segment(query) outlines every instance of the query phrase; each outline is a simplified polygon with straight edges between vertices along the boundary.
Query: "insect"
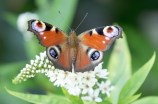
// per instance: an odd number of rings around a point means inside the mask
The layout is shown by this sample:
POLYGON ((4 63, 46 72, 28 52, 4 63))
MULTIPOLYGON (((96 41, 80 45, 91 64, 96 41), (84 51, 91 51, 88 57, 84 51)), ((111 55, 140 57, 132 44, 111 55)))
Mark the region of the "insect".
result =
POLYGON ((32 20, 28 21, 28 31, 30 31, 34 33, 37 37, 39 41, 39 42, 42 46, 46 47, 46 53, 49 60, 54 64, 55 68, 61 69, 61 70, 73 72, 72 71, 73 68, 75 72, 83 72, 87 71, 94 70, 95 66, 97 66, 102 60, 104 55, 103 52, 109 49, 109 48, 114 41, 118 38, 122 38, 122 28, 118 26, 108 26, 98 27, 84 32, 77 36, 75 32, 76 31, 71 30, 70 34, 68 35, 63 31, 57 27, 54 26, 45 22, 44 22, 37 20, 32 20))

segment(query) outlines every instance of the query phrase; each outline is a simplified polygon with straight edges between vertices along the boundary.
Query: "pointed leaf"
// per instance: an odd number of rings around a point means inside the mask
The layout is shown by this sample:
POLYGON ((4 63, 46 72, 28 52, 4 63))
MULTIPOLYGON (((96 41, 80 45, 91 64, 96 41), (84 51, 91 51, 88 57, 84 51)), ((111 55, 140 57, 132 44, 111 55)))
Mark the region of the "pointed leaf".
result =
POLYGON ((113 104, 111 102, 107 101, 103 101, 98 103, 96 104, 113 104))
POLYGON ((129 104, 137 99, 142 95, 140 94, 136 94, 138 95, 135 95, 131 97, 129 97, 120 102, 119 104, 129 104))
POLYGON ((62 87, 62 90, 63 92, 72 103, 73 104, 83 104, 83 102, 81 98, 73 95, 70 95, 64 87, 62 87))
POLYGON ((110 59, 108 65, 108 69, 110 73, 109 76, 112 82, 112 84, 116 84, 120 78, 121 75, 122 77, 122 74, 126 74, 130 76, 131 74, 131 58, 130 53, 128 47, 128 45, 126 39, 125 33, 123 31, 123 38, 121 39, 116 40, 116 42, 114 48, 110 57, 110 59))
POLYGON ((6 88, 7 92, 14 96, 22 99, 32 103, 43 104, 71 104, 71 102, 70 102, 61 96, 53 95, 49 96, 45 95, 40 95, 30 94, 26 94, 13 91, 10 90, 6 88))
POLYGON ((109 73, 110 71, 109 77, 112 82, 112 85, 116 86, 115 87, 111 94, 111 97, 114 104, 118 104, 118 100, 120 92, 122 88, 128 79, 130 78, 131 74, 131 58, 127 43, 124 31, 123 34, 123 38, 121 39, 116 40, 116 42, 114 48, 110 57, 110 60, 108 66, 109 73))
POLYGON ((41 20, 42 20, 55 26, 56 26, 65 31, 68 30, 68 26, 70 26, 74 16, 75 11, 77 6, 78 0, 56 0, 48 1, 43 3, 43 0, 42 2, 38 0, 36 0, 36 2, 38 5, 40 9, 38 10, 40 11, 37 11, 39 15, 40 19, 41 20), (61 13, 61 15, 57 12, 60 11, 61 13), (64 20, 62 19, 64 18, 64 20), (43 6, 40 6, 41 5, 43 6), (62 17, 63 15, 63 18, 62 17))
POLYGON ((158 96, 148 96, 150 97, 146 97, 139 99, 132 103, 133 104, 158 104, 158 96))
POLYGON ((151 59, 137 71, 128 81, 123 88, 120 94, 119 98, 119 102, 133 95, 140 87, 146 78, 151 68, 152 67, 155 60, 155 51, 151 59))

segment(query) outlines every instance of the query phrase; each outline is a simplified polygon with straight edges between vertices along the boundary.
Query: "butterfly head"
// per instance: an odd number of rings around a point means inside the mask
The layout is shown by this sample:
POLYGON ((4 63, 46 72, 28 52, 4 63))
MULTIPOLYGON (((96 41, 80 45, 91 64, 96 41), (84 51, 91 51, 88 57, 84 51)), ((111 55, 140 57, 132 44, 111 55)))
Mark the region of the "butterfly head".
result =
POLYGON ((72 28, 71 31, 70 30, 69 35, 74 34, 75 33, 76 35, 76 33, 72 28))

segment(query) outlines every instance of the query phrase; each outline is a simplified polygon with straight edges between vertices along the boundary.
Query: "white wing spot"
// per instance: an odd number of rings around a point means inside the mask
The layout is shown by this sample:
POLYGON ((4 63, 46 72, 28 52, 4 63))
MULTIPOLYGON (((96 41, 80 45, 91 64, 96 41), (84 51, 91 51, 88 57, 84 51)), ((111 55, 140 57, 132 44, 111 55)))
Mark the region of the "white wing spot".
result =
POLYGON ((92 31, 93 34, 98 34, 94 28, 92 31))
POLYGON ((43 32, 39 32, 40 35, 43 35, 45 33, 43 32))
POLYGON ((105 44, 107 42, 103 41, 101 42, 105 44))
POLYGON ((42 38, 46 39, 46 36, 45 36, 42 38))
POLYGON ((53 29, 52 27, 51 31, 55 31, 55 27, 53 25, 53 29))
POLYGON ((105 37, 106 40, 110 40, 110 38, 109 37, 105 37))

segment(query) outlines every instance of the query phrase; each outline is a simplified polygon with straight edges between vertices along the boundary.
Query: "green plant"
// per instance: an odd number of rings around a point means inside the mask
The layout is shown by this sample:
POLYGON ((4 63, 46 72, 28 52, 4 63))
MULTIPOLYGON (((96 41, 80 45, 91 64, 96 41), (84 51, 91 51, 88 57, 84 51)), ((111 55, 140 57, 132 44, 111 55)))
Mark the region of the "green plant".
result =
MULTIPOLYGON (((142 95, 140 94, 135 94, 142 84, 147 76, 154 62, 155 58, 155 52, 154 54, 150 60, 145 64, 136 72, 132 75, 131 72, 132 71, 131 64, 131 57, 126 40, 125 34, 122 36, 125 38, 117 40, 110 58, 108 65, 108 69, 110 73, 109 77, 111 84, 115 87, 112 92, 111 90, 110 97, 107 97, 107 95, 99 93, 99 97, 102 98, 102 102, 96 102, 92 101, 91 103, 96 104, 94 103, 103 104, 131 104, 129 103, 136 104, 156 104, 158 101, 158 97, 156 96, 147 97, 139 99, 138 98, 142 95)), ((35 12, 38 14, 40 20, 44 20, 47 19, 47 22, 53 23, 54 25, 59 27, 66 31, 67 29, 65 25, 66 24, 61 23, 61 22, 57 13, 58 10, 61 10, 62 13, 67 22, 68 26, 71 22, 73 16, 77 1, 70 0, 66 1, 60 0, 56 0, 50 3, 46 2, 48 1, 43 1, 37 0, 36 1, 37 6, 38 4, 39 10, 35 12), (69 4, 71 6, 67 6, 67 8, 62 8, 65 4, 69 4)), ((62 103, 71 104, 89 104, 89 102, 85 101, 83 101, 80 97, 69 94, 66 89, 62 86, 62 90, 65 96, 58 95, 50 93, 47 95, 42 95, 26 94, 13 91, 6 89, 10 94, 17 97, 32 103, 47 104, 64 104, 62 103)), ((32 45, 34 43, 34 39, 30 39, 30 40, 26 42, 26 48, 28 55, 32 58, 36 52, 42 49, 37 49, 37 47, 32 45)), ((14 79, 14 83, 20 83, 18 81, 14 79)), ((33 77, 38 73, 36 73, 31 77, 33 77)), ((13 21, 9 21, 14 24, 13 21)), ((14 19, 9 19, 12 20, 14 19)))

